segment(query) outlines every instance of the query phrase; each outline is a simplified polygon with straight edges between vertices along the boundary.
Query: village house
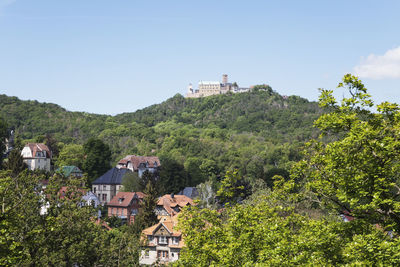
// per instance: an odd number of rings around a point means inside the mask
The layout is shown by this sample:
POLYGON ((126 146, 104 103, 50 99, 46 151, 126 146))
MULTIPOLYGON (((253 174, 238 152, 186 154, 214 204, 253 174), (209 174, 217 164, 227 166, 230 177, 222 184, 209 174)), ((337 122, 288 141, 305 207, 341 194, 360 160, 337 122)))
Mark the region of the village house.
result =
POLYGON ((108 207, 108 217, 115 216, 123 220, 124 223, 130 224, 134 223, 136 217, 139 213, 139 207, 141 202, 142 202, 145 195, 141 192, 118 192, 107 205, 108 207))
POLYGON ((50 171, 50 163, 52 154, 47 145, 46 145, 42 143, 27 143, 21 152, 22 158, 23 156, 23 160, 27 165, 29 170, 41 170, 50 171))
POLYGON ((168 194, 159 198, 156 208, 155 212, 157 215, 159 219, 167 217, 172 217, 179 213, 183 207, 184 207, 188 205, 194 206, 195 204, 192 199, 184 195, 180 195, 168 194))
POLYGON ((132 172, 128 169, 124 168, 118 168, 114 167, 101 176, 92 183, 92 191, 99 199, 102 205, 106 204, 111 201, 111 200, 120 190, 122 186, 122 182, 123 178, 126 174, 132 172))
POLYGON ((161 166, 161 164, 159 158, 155 156, 144 156, 128 155, 119 161, 116 167, 119 168, 125 168, 137 173, 140 178, 146 170, 152 173, 156 172, 161 166))
POLYGON ((146 244, 142 248, 139 262, 140 264, 151 265, 157 263, 163 264, 171 262, 178 260, 180 255, 180 251, 184 245, 184 244, 181 232, 176 229, 177 221, 177 216, 170 217, 161 219, 159 223, 143 230, 142 235, 145 239, 146 244))

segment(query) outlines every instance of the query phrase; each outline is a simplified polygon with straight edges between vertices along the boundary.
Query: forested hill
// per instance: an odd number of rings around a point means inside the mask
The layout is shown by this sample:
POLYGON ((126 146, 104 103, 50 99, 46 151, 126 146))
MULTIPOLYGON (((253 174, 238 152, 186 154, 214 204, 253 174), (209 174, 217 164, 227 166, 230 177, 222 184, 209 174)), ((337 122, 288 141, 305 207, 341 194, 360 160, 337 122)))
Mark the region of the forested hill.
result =
POLYGON ((188 99, 178 94, 162 103, 145 108, 132 113, 125 113, 115 116, 116 121, 123 123, 127 123, 133 121, 144 124, 147 126, 154 126, 158 123, 172 120, 186 124, 190 124, 199 128, 204 128, 215 127, 233 130, 239 132, 260 132, 269 133, 273 131, 277 133, 282 134, 297 132, 299 134, 305 130, 308 134, 312 122, 320 112, 317 103, 306 100, 297 96, 284 97, 274 92, 260 90, 256 92, 233 94, 219 95, 202 98, 192 98, 188 99))
POLYGON ((289 163, 299 159, 299 147, 316 132, 311 125, 321 112, 317 104, 296 96, 284 97, 271 90, 258 90, 252 92, 236 94, 217 95, 203 98, 187 99, 178 94, 160 104, 155 105, 130 113, 125 113, 114 116, 91 114, 83 112, 70 112, 57 105, 32 101, 22 101, 15 97, 0 95, 0 116, 6 119, 9 126, 15 128, 17 135, 24 140, 40 140, 40 136, 50 133, 56 140, 65 144, 73 143, 82 144, 90 137, 98 137, 111 146, 114 161, 127 154, 156 155, 173 160, 185 167, 185 171, 195 176, 198 182, 209 175, 221 173, 230 168, 237 167, 245 174, 259 177, 273 167, 288 167, 289 163))

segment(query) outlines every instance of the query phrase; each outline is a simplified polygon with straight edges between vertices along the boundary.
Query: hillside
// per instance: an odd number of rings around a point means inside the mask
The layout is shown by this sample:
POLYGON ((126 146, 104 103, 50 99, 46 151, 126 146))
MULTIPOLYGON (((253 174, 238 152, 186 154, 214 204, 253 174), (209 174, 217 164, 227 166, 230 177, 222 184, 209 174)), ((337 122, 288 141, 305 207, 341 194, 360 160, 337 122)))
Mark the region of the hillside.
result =
POLYGON ((32 101, 22 101, 15 97, 0 95, 0 114, 16 132, 19 137, 25 140, 49 133, 53 134, 58 142, 83 144, 89 137, 98 137, 110 145, 114 162, 126 154, 156 155, 180 164, 188 174, 188 184, 194 184, 234 167, 239 168, 244 176, 263 178, 268 171, 277 167, 286 169, 300 158, 299 151, 302 143, 315 134, 311 123, 321 114, 317 104, 297 96, 283 97, 276 92, 259 90, 252 92, 230 95, 217 95, 204 98, 186 99, 178 94, 160 104, 155 105, 130 113, 125 113, 114 116, 92 114, 81 112, 70 112, 57 105, 32 101))

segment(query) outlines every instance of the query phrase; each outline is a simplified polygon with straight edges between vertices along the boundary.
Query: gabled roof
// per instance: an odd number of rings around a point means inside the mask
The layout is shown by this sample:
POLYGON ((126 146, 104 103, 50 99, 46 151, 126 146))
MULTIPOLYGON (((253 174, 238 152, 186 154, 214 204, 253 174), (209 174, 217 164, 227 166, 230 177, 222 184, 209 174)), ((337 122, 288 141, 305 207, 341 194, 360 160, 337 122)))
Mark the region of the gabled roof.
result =
POLYGON ((110 206, 127 207, 131 205, 133 199, 137 198, 138 200, 142 200, 144 197, 146 195, 141 192, 118 192, 107 205, 110 206))
POLYGON ((57 172, 61 172, 65 177, 69 177, 72 173, 82 173, 82 172, 78 167, 74 166, 63 166, 59 168, 55 171, 57 172))
POLYGON ((125 157, 118 162, 118 165, 124 165, 126 168, 126 165, 130 162, 131 162, 135 171, 138 170, 139 166, 143 163, 144 164, 148 163, 148 166, 151 168, 162 166, 161 165, 159 158, 156 156, 143 156, 129 155, 125 157), (156 162, 156 166, 155 164, 156 162))
POLYGON ((51 152, 47 145, 46 145, 42 143, 29 143, 25 145, 25 147, 29 147, 30 151, 31 149, 32 157, 34 157, 36 156, 36 152, 39 152, 46 151, 46 158, 50 158, 51 156, 51 152))
POLYGON ((127 172, 131 172, 130 170, 125 168, 119 169, 115 167, 114 167, 101 176, 95 180, 92 184, 105 184, 118 185, 122 184, 122 180, 124 176, 127 172))
POLYGON ((143 230, 143 234, 148 235, 154 235, 154 234, 160 227, 164 226, 167 230, 171 236, 180 236, 181 234, 181 232, 176 230, 177 222, 178 224, 177 215, 167 219, 163 218, 165 219, 160 220, 160 222, 154 225, 143 230))
POLYGON ((157 205, 162 207, 170 214, 168 215, 173 216, 177 214, 177 213, 173 208, 177 207, 182 208, 186 206, 187 205, 195 205, 195 204, 192 199, 184 195, 173 195, 167 194, 159 198, 157 205))

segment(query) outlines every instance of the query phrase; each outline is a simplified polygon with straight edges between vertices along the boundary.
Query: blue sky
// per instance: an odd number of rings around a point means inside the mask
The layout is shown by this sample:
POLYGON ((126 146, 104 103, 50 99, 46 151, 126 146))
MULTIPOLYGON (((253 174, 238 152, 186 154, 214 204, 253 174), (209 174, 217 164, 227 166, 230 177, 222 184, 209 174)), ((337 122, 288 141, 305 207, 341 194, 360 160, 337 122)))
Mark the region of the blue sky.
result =
POLYGON ((173 1, 135 1, 71 0, 65 1, 0 0, 0 93, 38 101, 56 103, 70 110, 107 114, 130 112, 163 101, 177 93, 185 94, 188 83, 192 82, 196 86, 199 80, 220 80, 222 74, 227 73, 231 81, 243 86, 266 83, 279 93, 286 95, 298 95, 315 101, 318 97, 318 88, 334 89, 344 74, 351 72, 359 74, 376 101, 389 100, 400 104, 400 15, 400 1, 348 1, 223 1, 173 1))

